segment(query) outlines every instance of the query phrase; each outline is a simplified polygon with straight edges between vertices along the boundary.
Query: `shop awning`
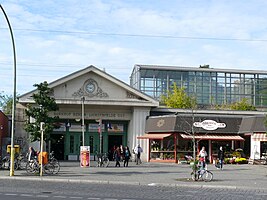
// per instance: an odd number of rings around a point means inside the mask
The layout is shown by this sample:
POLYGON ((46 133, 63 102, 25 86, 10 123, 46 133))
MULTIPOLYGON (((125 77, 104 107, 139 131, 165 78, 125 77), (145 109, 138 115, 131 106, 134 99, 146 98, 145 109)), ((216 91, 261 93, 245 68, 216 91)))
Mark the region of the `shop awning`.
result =
MULTIPOLYGON (((207 135, 195 135, 195 139, 210 140, 231 140, 244 141, 244 138, 240 137, 242 136, 236 135, 224 135, 214 134, 211 134, 207 135)), ((192 139, 193 137, 194 136, 184 134, 180 134, 182 138, 187 139, 192 139)))
POLYGON ((255 133, 254 135, 253 133, 252 139, 255 141, 267 141, 267 137, 266 133, 255 133))
POLYGON ((137 139, 163 139, 163 138, 171 136, 173 134, 146 134, 142 136, 138 136, 137 139))

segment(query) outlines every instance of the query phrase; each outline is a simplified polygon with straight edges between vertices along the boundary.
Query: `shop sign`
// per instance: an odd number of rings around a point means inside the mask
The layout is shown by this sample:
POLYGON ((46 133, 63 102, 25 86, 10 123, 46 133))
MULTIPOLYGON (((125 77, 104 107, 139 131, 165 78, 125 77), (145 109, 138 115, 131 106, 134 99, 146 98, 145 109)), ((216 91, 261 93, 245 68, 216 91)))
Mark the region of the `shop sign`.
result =
POLYGON ((193 126, 202 128, 206 130, 215 130, 219 128, 225 128, 226 126, 226 124, 224 123, 217 123, 216 121, 212 120, 205 120, 202 122, 195 122, 194 121, 193 126))

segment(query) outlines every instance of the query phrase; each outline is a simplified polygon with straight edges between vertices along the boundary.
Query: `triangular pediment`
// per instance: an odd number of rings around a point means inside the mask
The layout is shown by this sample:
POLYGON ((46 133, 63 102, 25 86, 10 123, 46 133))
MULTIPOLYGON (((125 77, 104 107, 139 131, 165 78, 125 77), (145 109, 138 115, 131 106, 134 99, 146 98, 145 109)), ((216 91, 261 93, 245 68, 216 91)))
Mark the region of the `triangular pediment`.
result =
MULTIPOLYGON (((98 104, 100 102, 105 105, 116 105, 139 106, 144 106, 157 107, 159 104, 159 102, 147 95, 133 88, 127 84, 123 82, 101 70, 93 66, 88 67, 61 78, 49 84, 49 87, 53 89, 53 95, 57 103, 64 104, 69 104, 74 103, 81 100, 81 98, 85 98, 85 102, 98 104)), ((34 90, 19 97, 19 103, 29 103, 32 101, 31 96, 37 90, 34 90)))

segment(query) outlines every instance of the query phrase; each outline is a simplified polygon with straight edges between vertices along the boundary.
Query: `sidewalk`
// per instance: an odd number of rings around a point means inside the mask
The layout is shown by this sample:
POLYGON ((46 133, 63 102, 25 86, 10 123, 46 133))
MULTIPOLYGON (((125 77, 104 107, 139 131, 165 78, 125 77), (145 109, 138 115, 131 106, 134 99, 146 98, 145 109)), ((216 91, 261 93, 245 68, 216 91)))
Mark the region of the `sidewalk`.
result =
POLYGON ((87 168, 82 168, 79 166, 79 162, 61 162, 61 168, 58 175, 51 175, 49 176, 45 175, 41 177, 37 175, 28 175, 25 170, 15 170, 15 176, 9 177, 9 170, 0 170, 0 179, 12 179, 35 180, 44 180, 48 181, 90 183, 124 184, 160 186, 196 187, 211 187, 241 189, 267 189, 267 165, 225 165, 222 171, 217 169, 212 165, 208 166, 209 170, 213 172, 213 180, 210 182, 201 182, 203 181, 195 182, 191 181, 191 169, 189 165, 181 165, 170 163, 143 163, 140 165, 136 165, 132 162, 129 163, 129 167, 125 168, 122 163, 120 168, 114 167, 115 163, 111 162, 108 168, 101 168, 95 167, 95 162, 91 160, 91 167, 87 168))

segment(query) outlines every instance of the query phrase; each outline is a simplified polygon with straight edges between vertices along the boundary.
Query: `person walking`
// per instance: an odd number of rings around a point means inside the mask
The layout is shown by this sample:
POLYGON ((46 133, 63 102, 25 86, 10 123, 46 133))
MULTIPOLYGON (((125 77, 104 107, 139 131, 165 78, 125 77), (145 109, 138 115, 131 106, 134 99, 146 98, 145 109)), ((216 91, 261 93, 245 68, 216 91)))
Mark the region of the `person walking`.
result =
POLYGON ((115 167, 118 167, 116 166, 120 167, 120 158, 121 160, 120 151, 120 147, 117 147, 115 151, 114 152, 114 159, 116 162, 116 163, 115 167))
POLYGON ((124 152, 124 167, 128 167, 128 163, 131 156, 131 154, 128 146, 126 146, 124 152))
POLYGON ((136 165, 138 165, 142 163, 141 160, 141 154, 143 151, 143 150, 140 145, 139 143, 135 148, 134 153, 135 151, 136 157, 136 165))
POLYGON ((224 155, 224 151, 222 146, 221 146, 218 153, 219 165, 219 169, 222 170, 223 170, 224 155))

